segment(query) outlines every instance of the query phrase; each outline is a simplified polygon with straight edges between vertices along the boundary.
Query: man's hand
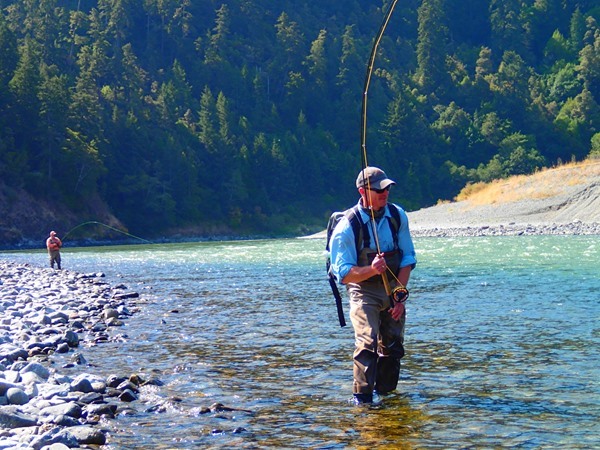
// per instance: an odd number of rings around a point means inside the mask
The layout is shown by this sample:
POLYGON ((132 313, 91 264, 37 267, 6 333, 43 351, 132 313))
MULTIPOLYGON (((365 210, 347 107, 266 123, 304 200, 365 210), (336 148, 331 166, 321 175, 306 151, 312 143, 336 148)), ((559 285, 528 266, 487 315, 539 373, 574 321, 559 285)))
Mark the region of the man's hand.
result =
POLYGON ((405 311, 405 304, 403 303, 396 303, 393 308, 390 308, 389 311, 392 317, 395 321, 397 321, 401 318, 405 311))
POLYGON ((378 273, 376 274, 381 274, 385 272, 387 268, 387 265, 383 253, 376 255, 371 264, 371 267, 378 273))

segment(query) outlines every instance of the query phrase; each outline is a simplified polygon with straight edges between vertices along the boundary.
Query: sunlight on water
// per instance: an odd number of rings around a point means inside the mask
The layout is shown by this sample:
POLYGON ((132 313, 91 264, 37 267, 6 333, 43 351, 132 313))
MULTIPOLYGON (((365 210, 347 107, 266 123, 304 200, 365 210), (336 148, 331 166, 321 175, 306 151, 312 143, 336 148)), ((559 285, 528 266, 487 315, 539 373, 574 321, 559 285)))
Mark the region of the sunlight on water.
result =
MULTIPOLYGON (((415 241, 420 262, 411 280, 406 347, 399 392, 386 399, 380 408, 365 409, 350 406, 353 338, 351 327, 340 328, 324 270, 323 242, 318 240, 285 240, 195 243, 71 249, 63 251, 64 267, 82 272, 105 272, 110 283, 123 282, 147 298, 140 313, 126 321, 127 343, 105 344, 86 350, 85 358, 106 374, 136 372, 161 379, 166 386, 146 390, 137 412, 106 424, 113 449, 264 448, 561 448, 600 448, 598 347, 600 343, 599 306, 600 237, 532 236, 528 237, 422 238, 415 241), (205 415, 203 409, 217 401, 239 410, 205 415), (163 404, 162 412, 143 410, 154 404, 163 404)), ((3 255, 8 259, 46 265, 44 252, 18 252, 3 255)))

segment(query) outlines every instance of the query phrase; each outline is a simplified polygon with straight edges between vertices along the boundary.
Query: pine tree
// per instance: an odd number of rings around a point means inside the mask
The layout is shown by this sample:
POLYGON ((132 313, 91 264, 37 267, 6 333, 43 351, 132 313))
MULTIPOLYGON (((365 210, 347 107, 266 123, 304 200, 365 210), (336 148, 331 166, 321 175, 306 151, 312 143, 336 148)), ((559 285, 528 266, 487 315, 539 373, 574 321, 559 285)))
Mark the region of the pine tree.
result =
POLYGON ((448 78, 446 72, 445 58, 447 53, 448 33, 448 29, 445 23, 444 5, 443 0, 424 0, 418 10, 419 24, 419 28, 417 52, 418 67, 416 75, 417 81, 424 91, 443 92, 447 90, 448 78))
MULTIPOLYGON (((39 125, 40 133, 40 144, 43 156, 42 161, 46 161, 47 165, 47 169, 46 176, 48 180, 54 180, 54 169, 55 161, 59 163, 60 159, 59 151, 64 142, 66 130, 68 114, 68 109, 70 102, 66 75, 57 75, 57 66, 50 67, 43 65, 41 72, 41 80, 38 92, 38 96, 40 103, 40 121, 39 125)), ((59 179, 59 183, 63 181, 59 179)))

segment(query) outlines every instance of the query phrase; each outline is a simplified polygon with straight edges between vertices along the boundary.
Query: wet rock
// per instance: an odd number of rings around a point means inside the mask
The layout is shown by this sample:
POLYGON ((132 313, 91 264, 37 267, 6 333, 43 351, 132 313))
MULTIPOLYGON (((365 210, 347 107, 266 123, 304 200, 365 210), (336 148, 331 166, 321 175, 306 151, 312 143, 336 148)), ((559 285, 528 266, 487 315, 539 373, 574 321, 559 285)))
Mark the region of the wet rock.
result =
POLYGON ((79 445, 104 445, 106 442, 106 438, 105 434, 101 431, 92 427, 88 426, 67 427, 66 431, 75 437, 79 445))
POLYGON ((32 427, 37 425, 37 419, 30 415, 24 413, 15 406, 0 406, 0 427, 7 428, 13 428, 32 427))
POLYGON ((125 389, 119 396, 118 398, 122 401, 127 402, 131 402, 137 400, 137 396, 136 395, 133 391, 129 389, 125 389))
POLYGON ((87 379, 85 375, 79 375, 70 385, 71 391, 83 392, 84 393, 89 393, 94 391, 92 384, 89 379, 87 379))
POLYGON ((118 299, 124 299, 137 298, 139 297, 139 293, 135 292, 128 292, 130 293, 126 293, 114 294, 113 298, 118 299))
POLYGON ((30 444, 30 447, 35 450, 41 450, 43 447, 55 444, 61 444, 69 448, 79 447, 79 443, 75 436, 60 427, 56 427, 38 437, 37 435, 30 444))
POLYGON ((80 425, 79 421, 76 419, 72 417, 64 415, 60 415, 56 416, 51 417, 51 423, 62 427, 69 427, 76 426, 80 425))
POLYGON ((70 348, 77 347, 79 344, 79 338, 78 334, 71 330, 67 330, 64 334, 63 336, 63 340, 70 348))
POLYGON ((127 390, 129 390, 133 392, 137 392, 138 388, 136 384, 128 380, 121 382, 117 387, 117 389, 122 391, 127 390))
POLYGON ((69 345, 66 343, 62 343, 57 346, 56 351, 58 353, 68 353, 69 351, 69 345))
POLYGON ((85 409, 86 416, 91 416, 95 415, 103 417, 114 418, 116 414, 118 409, 117 405, 113 404, 103 403, 98 404, 91 404, 86 406, 85 409))
POLYGON ((83 355, 79 353, 77 353, 72 356, 71 361, 75 364, 79 365, 83 365, 87 364, 87 361, 83 355))
POLYGON ((119 318, 119 314, 118 311, 109 307, 107 308, 105 308, 102 314, 102 316, 105 320, 113 318, 117 319, 119 318))
POLYGON ((79 397, 78 401, 79 403, 90 404, 97 403, 103 401, 103 395, 97 392, 90 392, 79 397))
POLYGON ((48 369, 41 364, 34 362, 28 364, 18 372, 22 375, 28 373, 34 373, 39 377, 44 380, 48 380, 50 373, 48 369))
POLYGON ((40 416, 55 416, 64 415, 72 417, 77 418, 81 417, 82 412, 82 408, 78 404, 74 402, 70 402, 46 407, 40 410, 40 416))

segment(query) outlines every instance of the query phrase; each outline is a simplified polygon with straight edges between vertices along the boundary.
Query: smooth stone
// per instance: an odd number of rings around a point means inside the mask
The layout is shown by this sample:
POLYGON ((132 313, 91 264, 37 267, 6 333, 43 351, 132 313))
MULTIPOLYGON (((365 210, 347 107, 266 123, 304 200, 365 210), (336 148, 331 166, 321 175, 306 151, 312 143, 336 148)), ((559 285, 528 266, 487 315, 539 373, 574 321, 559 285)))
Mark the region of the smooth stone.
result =
POLYGON ((61 443, 55 443, 53 444, 44 446, 39 450, 68 450, 71 448, 61 443))
POLYGON ((42 365, 35 362, 30 363, 19 371, 21 375, 30 372, 34 373, 44 380, 48 380, 50 373, 48 369, 42 365))
POLYGON ((7 390, 6 395, 9 404, 14 405, 26 405, 29 401, 29 397, 22 389, 18 388, 11 388, 7 390))
POLYGON ((51 416, 66 415, 77 419, 81 417, 82 411, 81 407, 74 402, 70 402, 43 408, 40 412, 40 416, 51 416))
POLYGON ((0 427, 7 428, 15 428, 32 427, 37 425, 37 419, 34 417, 27 414, 22 413, 16 406, 0 406, 0 427))
POLYGON ((129 389, 125 389, 119 396, 119 400, 126 402, 131 402, 137 400, 137 397, 134 392, 129 389))
POLYGON ((89 426, 81 425, 83 426, 70 427, 65 430, 74 436, 77 440, 79 444, 94 445, 104 445, 106 442, 106 436, 99 430, 89 426))
POLYGON ((71 390, 74 391, 80 392, 87 393, 93 392, 93 388, 91 383, 87 378, 79 377, 78 377, 70 384, 71 390))
POLYGON ((55 444, 62 444, 70 448, 74 448, 79 447, 79 443, 76 437, 71 433, 67 431, 69 429, 63 429, 59 427, 55 427, 40 436, 38 436, 29 444, 33 450, 41 450, 43 447, 55 444))

